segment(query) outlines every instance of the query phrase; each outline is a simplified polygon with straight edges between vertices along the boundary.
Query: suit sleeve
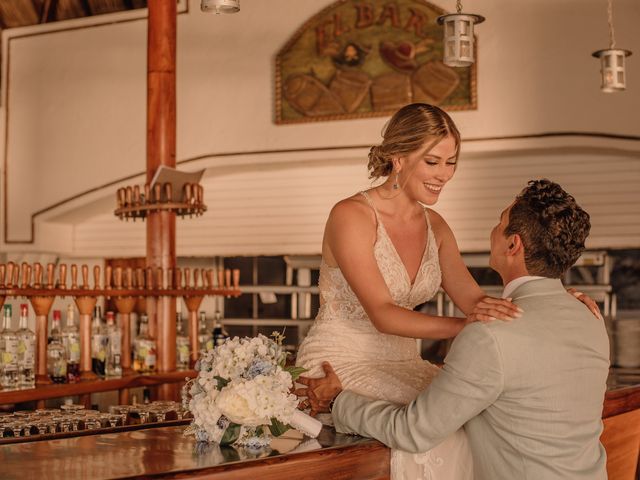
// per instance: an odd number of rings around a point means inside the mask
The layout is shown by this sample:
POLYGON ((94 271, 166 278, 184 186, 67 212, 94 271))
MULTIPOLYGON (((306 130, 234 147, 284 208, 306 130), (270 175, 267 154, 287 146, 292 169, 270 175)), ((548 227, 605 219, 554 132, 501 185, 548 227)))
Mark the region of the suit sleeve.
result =
POLYGON ((430 385, 416 399, 406 406, 400 406, 383 400, 373 400, 352 392, 344 391, 337 397, 333 407, 333 419, 337 431, 345 433, 355 433, 376 439, 393 448, 416 453, 428 451, 462 426, 466 422, 480 413, 495 401, 503 389, 503 371, 501 355, 495 337, 487 326, 476 322, 464 328, 454 341, 443 368, 430 385))

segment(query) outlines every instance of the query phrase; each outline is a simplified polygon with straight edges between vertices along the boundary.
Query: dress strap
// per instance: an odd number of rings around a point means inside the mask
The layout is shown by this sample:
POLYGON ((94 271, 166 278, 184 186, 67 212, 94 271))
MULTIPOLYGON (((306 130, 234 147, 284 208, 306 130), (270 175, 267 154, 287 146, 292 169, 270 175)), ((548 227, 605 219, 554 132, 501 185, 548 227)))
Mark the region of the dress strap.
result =
POLYGON ((425 217, 426 215, 427 226, 430 231, 432 231, 432 229, 430 221, 430 217, 429 212, 427 207, 424 207, 425 217))
POLYGON ((368 203, 374 211, 377 223, 380 223, 379 214, 372 200, 367 191, 361 191, 360 193, 364 196, 368 203))
POLYGON ((425 251, 432 247, 436 245, 436 240, 430 220, 430 218, 429 211, 427 207, 424 207, 424 211, 425 213, 428 230, 428 241, 427 239, 428 244, 426 249, 425 250, 425 251))

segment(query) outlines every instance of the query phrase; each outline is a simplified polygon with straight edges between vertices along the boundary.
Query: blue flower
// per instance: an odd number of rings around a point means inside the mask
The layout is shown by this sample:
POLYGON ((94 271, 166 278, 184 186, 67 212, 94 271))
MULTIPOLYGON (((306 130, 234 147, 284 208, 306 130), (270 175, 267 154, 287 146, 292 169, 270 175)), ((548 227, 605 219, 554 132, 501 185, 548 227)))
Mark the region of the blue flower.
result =
POLYGON ((223 414, 218 420, 217 422, 217 426, 222 430, 227 430, 225 429, 229 426, 230 422, 223 414))
POLYGON ((271 373, 274 367, 273 367, 272 363, 261 359, 255 359, 246 371, 243 376, 245 378, 250 380, 254 378, 259 375, 267 375, 271 373))
POLYGON ((261 450, 266 447, 270 445, 270 439, 267 437, 263 437, 253 436, 243 441, 243 446, 248 450, 253 451, 257 451, 261 450))
POLYGON ((202 429, 198 429, 195 433, 196 440, 199 442, 209 442, 209 437, 208 433, 204 430, 202 429))

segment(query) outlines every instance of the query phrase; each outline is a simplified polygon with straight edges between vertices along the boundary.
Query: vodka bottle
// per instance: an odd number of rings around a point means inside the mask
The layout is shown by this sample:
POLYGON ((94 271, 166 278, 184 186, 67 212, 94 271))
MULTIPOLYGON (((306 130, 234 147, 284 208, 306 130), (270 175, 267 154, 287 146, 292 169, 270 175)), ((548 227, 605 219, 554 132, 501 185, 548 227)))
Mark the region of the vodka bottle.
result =
POLYGON ((121 331, 115 323, 115 317, 113 312, 110 311, 106 313, 107 325, 108 346, 106 364, 106 377, 122 377, 121 354, 121 344, 122 338, 121 331))
POLYGON ((176 366, 178 370, 185 370, 189 368, 190 348, 189 339, 184 330, 184 324, 180 313, 176 312, 176 366))
POLYGON ((198 339, 199 351, 202 352, 206 350, 211 349, 213 345, 212 338, 210 334, 207 330, 206 321, 206 315, 204 311, 199 311, 198 334, 198 339))
POLYGON ((15 332, 11 330, 11 325, 12 309, 11 305, 4 305, 3 328, 0 332, 0 352, 1 356, 0 367, 0 385, 6 389, 14 389, 19 387, 18 358, 18 338, 15 332))
POLYGON ((65 348, 62 342, 62 337, 60 324, 61 322, 61 314, 60 310, 53 310, 53 316, 51 334, 51 340, 47 348, 47 367, 48 375, 54 383, 66 383, 67 379, 67 357, 65 348))
POLYGON ((79 381, 80 373, 79 363, 80 359, 80 340, 79 331, 75 321, 75 312, 72 304, 68 304, 67 311, 66 325, 62 332, 63 344, 65 348, 67 357, 67 378, 69 383, 74 383, 79 381))
POLYGON ((94 314, 91 331, 92 370, 97 374, 103 376, 105 375, 105 366, 107 354, 108 342, 107 332, 102 322, 101 316, 101 307, 97 306, 94 309, 94 314))
POLYGON ((148 317, 144 313, 140 318, 140 331, 134 342, 134 358, 133 369, 141 373, 153 373, 156 369, 156 341, 150 337, 148 333, 148 317))
POLYGON ((227 332, 225 331, 223 326, 221 322, 221 316, 220 311, 216 311, 214 317, 214 321, 212 333, 213 343, 214 348, 223 344, 229 336, 227 332))
POLYGON ((20 309, 20 318, 19 329, 16 333, 18 340, 18 356, 19 386, 22 388, 35 388, 35 374, 34 370, 35 360, 35 333, 28 328, 28 304, 21 304, 20 309))

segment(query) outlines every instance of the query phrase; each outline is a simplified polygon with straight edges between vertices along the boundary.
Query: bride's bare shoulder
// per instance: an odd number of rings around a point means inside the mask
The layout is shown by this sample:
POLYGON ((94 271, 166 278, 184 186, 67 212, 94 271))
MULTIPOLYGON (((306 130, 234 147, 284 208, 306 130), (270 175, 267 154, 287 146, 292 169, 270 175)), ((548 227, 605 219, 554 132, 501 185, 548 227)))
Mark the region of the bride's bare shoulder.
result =
POLYGON ((375 214, 365 198, 362 194, 358 193, 336 203, 331 210, 328 221, 340 223, 346 222, 351 223, 356 223, 360 225, 369 224, 375 225, 375 214))
POLYGON ((427 208, 428 213, 430 222, 433 229, 433 232, 439 245, 440 245, 443 240, 453 239, 453 234, 449 226, 444 218, 437 212, 431 208, 427 208))

